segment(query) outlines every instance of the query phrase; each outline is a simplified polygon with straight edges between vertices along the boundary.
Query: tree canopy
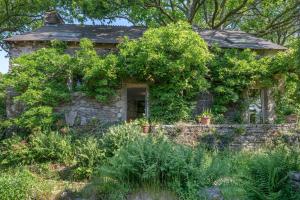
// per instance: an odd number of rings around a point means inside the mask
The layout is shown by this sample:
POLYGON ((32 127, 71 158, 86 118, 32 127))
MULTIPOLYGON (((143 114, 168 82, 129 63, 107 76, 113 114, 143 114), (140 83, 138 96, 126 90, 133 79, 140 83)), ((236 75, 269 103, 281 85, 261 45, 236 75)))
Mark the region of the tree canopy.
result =
POLYGON ((197 25, 201 28, 216 29, 232 29, 243 30, 254 34, 260 37, 264 37, 273 41, 279 44, 284 44, 299 31, 300 3, 298 0, 129 0, 65 0, 67 1, 57 0, 44 1, 38 0, 18 0, 14 1, 4 0, 0 0, 0 31, 1 39, 13 34, 30 30, 42 25, 43 12, 55 9, 59 11, 67 21, 79 20, 81 23, 88 19, 95 20, 97 24, 104 20, 114 20, 123 18, 136 25, 158 26, 181 21, 185 21, 193 25, 197 25))

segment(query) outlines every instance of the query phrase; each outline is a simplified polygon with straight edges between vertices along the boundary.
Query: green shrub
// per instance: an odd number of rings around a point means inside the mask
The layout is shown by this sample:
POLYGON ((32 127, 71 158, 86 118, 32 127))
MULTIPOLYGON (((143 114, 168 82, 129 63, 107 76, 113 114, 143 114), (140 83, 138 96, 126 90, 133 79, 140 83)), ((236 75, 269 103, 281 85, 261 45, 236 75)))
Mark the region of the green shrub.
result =
MULTIPOLYGON (((193 148, 174 143, 165 137, 160 135, 155 136, 151 135, 146 136, 140 135, 139 137, 123 146, 115 153, 113 157, 107 158, 107 162, 97 170, 96 176, 92 182, 98 185, 98 192, 102 195, 108 195, 112 194, 125 195, 127 191, 131 191, 144 185, 157 186, 163 187, 176 193, 180 199, 199 199, 199 192, 202 188, 215 186, 219 186, 225 190, 230 191, 238 191, 238 195, 243 194, 243 188, 239 185, 234 183, 238 181, 248 164, 250 157, 248 153, 225 151, 221 152, 217 151, 208 151, 201 147, 193 148)), ((237 196, 236 194, 232 194, 233 198, 237 196)), ((227 192, 227 198, 231 197, 227 192)))
POLYGON ((0 172, 0 197, 2 200, 6 200, 37 199, 47 199, 51 196, 50 195, 51 186, 38 178, 32 175, 29 171, 24 169, 19 169, 21 170, 16 170, 12 172, 0 172))
POLYGON ((212 55, 209 51, 206 43, 192 28, 189 24, 183 22, 179 22, 156 28, 151 28, 146 31, 142 37, 136 40, 127 40, 119 45, 120 53, 120 61, 121 69, 126 77, 133 77, 139 81, 150 82, 150 97, 151 101, 150 112, 152 117, 166 122, 190 119, 192 108, 191 102, 195 99, 199 92, 208 89, 209 84, 206 77, 208 71, 207 64, 211 59, 212 55))
POLYGON ((2 160, 0 164, 6 165, 29 164, 33 162, 38 162, 38 163, 51 161, 59 163, 63 163, 67 164, 73 162, 74 158, 74 154, 72 142, 72 137, 69 135, 62 135, 56 132, 37 132, 29 136, 27 140, 23 139, 19 136, 14 136, 1 141, 0 146, 0 156, 1 160, 2 160))
POLYGON ((35 107, 28 110, 23 113, 22 114, 16 122, 19 126, 26 128, 29 130, 38 129, 36 128, 43 129, 48 129, 53 125, 54 121, 53 111, 52 107, 46 106, 37 106, 39 107, 35 107))
POLYGON ((100 165, 104 158, 104 153, 102 149, 101 150, 99 142, 96 138, 90 137, 89 138, 77 139, 74 144, 75 148, 76 169, 73 172, 73 178, 78 180, 88 178, 90 178, 92 174, 95 167, 99 165, 100 165))
POLYGON ((23 140, 20 136, 12 136, 12 137, 5 139, 0 142, 0 165, 10 165, 29 164, 32 160, 30 155, 30 149, 28 146, 27 141, 23 140))
POLYGON ((38 132, 32 135, 31 134, 29 141, 30 149, 33 159, 37 162, 45 162, 52 161, 60 163, 70 163, 73 161, 74 155, 72 141, 72 136, 70 135, 63 135, 57 132, 48 132, 40 133, 42 132, 38 132))
POLYGON ((281 148, 280 148, 273 151, 264 153, 254 156, 248 166, 248 169, 244 177, 244 186, 248 199, 259 200, 271 200, 296 199, 300 197, 299 193, 297 198, 295 192, 292 191, 291 185, 289 181, 289 174, 291 171, 295 171, 299 170, 300 164, 299 156, 299 152, 296 152, 281 148))
POLYGON ((105 156, 108 157, 112 157, 116 151, 117 151, 122 147, 126 145, 130 142, 133 141, 141 135, 141 128, 135 123, 125 123, 123 124, 114 126, 108 129, 108 131, 106 132, 101 140, 101 147, 105 152, 105 156))
POLYGON ((99 169, 98 173, 102 182, 102 188, 100 189, 100 193, 109 193, 109 189, 115 191, 116 188, 124 187, 128 189, 134 187, 139 187, 144 184, 151 184, 164 186, 174 188, 174 187, 179 188, 177 192, 184 192, 186 193, 193 189, 193 194, 196 194, 196 186, 195 181, 200 174, 199 171, 203 155, 201 150, 193 151, 191 148, 172 143, 172 142, 162 136, 150 136, 144 137, 140 136, 140 137, 124 146, 110 159, 108 159, 108 163, 99 169))

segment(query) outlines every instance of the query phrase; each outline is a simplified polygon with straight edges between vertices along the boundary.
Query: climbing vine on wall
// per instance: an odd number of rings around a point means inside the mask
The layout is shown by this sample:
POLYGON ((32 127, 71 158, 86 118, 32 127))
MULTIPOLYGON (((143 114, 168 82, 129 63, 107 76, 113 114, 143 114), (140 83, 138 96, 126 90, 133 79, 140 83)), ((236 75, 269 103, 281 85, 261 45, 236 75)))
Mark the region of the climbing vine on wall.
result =
POLYGON ((220 114, 225 112, 228 110, 228 106, 233 106, 241 111, 247 107, 246 97, 247 95, 246 93, 248 89, 253 88, 259 88, 268 86, 270 80, 269 80, 267 76, 268 70, 268 65, 270 61, 268 57, 263 58, 259 58, 257 54, 249 50, 244 50, 232 49, 222 50, 219 48, 213 48, 212 51, 215 55, 213 61, 209 65, 210 72, 209 73, 209 77, 211 84, 210 90, 214 96, 214 101, 213 112, 220 114))
POLYGON ((300 115, 300 58, 299 60, 300 54, 300 40, 294 42, 288 51, 279 53, 271 60, 269 73, 278 75, 276 80, 278 86, 275 92, 277 119, 278 122, 284 122, 286 115, 295 114, 300 115))
POLYGON ((6 74, 0 81, 1 93, 5 93, 6 89, 12 90, 15 94, 12 100, 16 103, 22 104, 22 114, 13 120, 12 124, 16 124, 28 130, 31 130, 37 127, 42 128, 50 128, 53 124, 56 116, 53 109, 57 106, 70 100, 71 93, 78 90, 84 92, 88 95, 92 96, 102 102, 106 102, 111 97, 115 94, 116 87, 118 82, 116 66, 116 60, 115 56, 111 55, 104 58, 98 56, 91 41, 84 39, 80 42, 80 49, 76 51, 74 56, 64 53, 66 45, 58 41, 53 41, 48 48, 43 48, 35 52, 21 56, 13 61, 13 67, 10 73, 6 74))
POLYGON ((30 54, 24 55, 14 60, 12 71, 0 79, 1 94, 5 94, 4 89, 11 88, 19 94, 14 97, 14 101, 23 103, 25 109, 15 122, 29 129, 36 127, 50 127, 54 121, 53 109, 61 103, 70 100, 71 93, 75 91, 81 91, 89 96, 94 97, 100 102, 106 103, 115 96, 116 92, 120 87, 123 80, 130 79, 148 83, 150 90, 150 109, 151 117, 161 121, 171 122, 190 119, 196 98, 200 91, 211 91, 214 96, 213 110, 217 115, 226 112, 229 104, 244 105, 244 92, 251 88, 258 88, 280 84, 278 77, 284 77, 286 82, 284 94, 285 102, 278 100, 279 108, 283 115, 289 113, 285 110, 299 108, 299 66, 294 62, 297 54, 293 51, 282 53, 272 58, 266 57, 262 58, 249 50, 222 50, 216 47, 209 50, 204 40, 195 33, 190 25, 181 22, 176 24, 171 24, 161 28, 148 29, 140 39, 134 40, 125 39, 118 47, 118 53, 99 56, 93 46, 92 41, 83 38, 80 43, 80 48, 71 55, 64 53, 67 45, 57 41, 53 41, 49 48, 44 48, 30 54))
POLYGON ((27 128, 33 128, 31 122, 36 122, 35 126, 49 126, 53 123, 52 114, 52 107, 56 107, 59 103, 69 100, 70 95, 66 84, 71 70, 69 65, 71 58, 69 55, 63 53, 63 49, 59 48, 56 42, 53 42, 53 48, 43 48, 31 54, 24 55, 14 60, 13 65, 13 69, 4 78, 2 83, 6 86, 2 88, 14 89, 12 90, 18 95, 13 98, 14 102, 22 104, 25 109, 20 117, 14 123, 18 123, 27 128), (47 120, 42 120, 47 118, 47 120))
POLYGON ((95 50, 93 44, 90 40, 86 39, 82 39, 80 43, 80 50, 76 52, 75 56, 73 60, 73 80, 76 86, 76 81, 81 81, 81 85, 78 89, 86 92, 90 96, 94 97, 100 102, 107 103, 112 97, 116 95, 116 91, 120 86, 120 79, 118 75, 118 70, 117 66, 118 62, 118 59, 116 55, 110 54, 105 57, 98 56, 95 50))
POLYGON ((148 82, 150 87, 150 111, 152 117, 167 121, 174 121, 188 119, 190 116, 192 107, 191 103, 199 92, 204 91, 208 88, 209 84, 205 77, 208 71, 207 62, 211 60, 212 56, 208 49, 207 45, 203 39, 199 37, 197 33, 193 31, 191 27, 185 23, 178 23, 155 29, 150 29, 145 32, 144 36, 137 40, 127 40, 119 46, 120 52, 119 56, 120 60, 120 69, 126 77, 131 77, 138 81, 148 82))

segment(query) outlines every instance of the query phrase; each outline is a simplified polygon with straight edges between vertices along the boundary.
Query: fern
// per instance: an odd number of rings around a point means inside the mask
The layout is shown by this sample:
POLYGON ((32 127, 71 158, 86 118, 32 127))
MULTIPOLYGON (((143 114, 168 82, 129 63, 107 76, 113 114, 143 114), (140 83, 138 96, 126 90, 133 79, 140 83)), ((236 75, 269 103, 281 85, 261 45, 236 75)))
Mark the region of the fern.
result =
POLYGON ((261 155, 255 155, 249 164, 248 169, 243 179, 243 185, 246 191, 247 195, 249 199, 258 200, 275 200, 292 199, 295 195, 291 189, 291 185, 289 182, 289 172, 299 169, 299 159, 297 153, 283 148, 278 149, 270 152, 259 154, 261 155))

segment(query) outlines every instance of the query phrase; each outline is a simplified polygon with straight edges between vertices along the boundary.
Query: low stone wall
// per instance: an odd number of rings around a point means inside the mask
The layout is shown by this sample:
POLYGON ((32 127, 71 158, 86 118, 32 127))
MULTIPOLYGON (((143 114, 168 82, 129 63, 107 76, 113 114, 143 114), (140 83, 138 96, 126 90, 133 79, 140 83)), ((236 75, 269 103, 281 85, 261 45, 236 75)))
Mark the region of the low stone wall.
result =
MULTIPOLYGON (((243 125, 232 125, 228 124, 214 125, 204 126, 206 125, 198 125, 182 124, 180 125, 162 125, 160 128, 171 138, 177 142, 194 146, 200 143, 202 143, 211 147, 223 148, 230 147, 228 148, 238 149, 245 148, 249 149, 253 149, 261 147, 265 145, 272 144, 279 142, 287 143, 292 145, 295 144, 300 144, 300 131, 298 131, 298 124, 283 124, 279 125, 271 124, 259 124, 255 125, 251 124, 243 125)), ((154 132, 158 130, 156 129, 154 132)))

